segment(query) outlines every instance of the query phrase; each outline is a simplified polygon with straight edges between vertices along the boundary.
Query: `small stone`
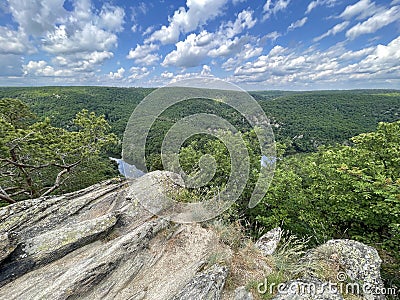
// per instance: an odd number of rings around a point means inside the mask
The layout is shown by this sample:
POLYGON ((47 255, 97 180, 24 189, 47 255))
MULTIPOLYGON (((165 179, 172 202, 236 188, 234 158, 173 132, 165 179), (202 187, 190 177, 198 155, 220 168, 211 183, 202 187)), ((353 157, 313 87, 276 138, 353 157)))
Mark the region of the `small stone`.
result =
POLYGON ((245 287, 243 286, 242 286, 235 289, 235 300, 253 300, 253 297, 251 292, 247 291, 245 287))
POLYGON ((281 228, 277 227, 269 231, 265 234, 259 238, 255 245, 263 254, 265 256, 273 254, 276 249, 281 238, 282 232, 281 228))

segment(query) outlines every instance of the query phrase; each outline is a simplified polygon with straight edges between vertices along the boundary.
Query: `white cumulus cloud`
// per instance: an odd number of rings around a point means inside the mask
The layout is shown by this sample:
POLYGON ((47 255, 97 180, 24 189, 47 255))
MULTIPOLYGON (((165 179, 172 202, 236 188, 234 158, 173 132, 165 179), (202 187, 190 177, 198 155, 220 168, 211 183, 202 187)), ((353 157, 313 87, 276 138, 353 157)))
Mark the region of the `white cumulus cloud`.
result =
MULTIPOLYGON (((207 47, 203 47, 198 45, 197 43, 199 40, 198 36, 193 33, 189 35, 184 41, 180 41, 176 43, 176 49, 169 53, 165 58, 162 64, 164 66, 168 66, 170 65, 180 67, 186 67, 184 68, 198 66, 204 59, 207 55, 208 51, 207 47)), ((206 34, 203 31, 202 35, 206 34)))
POLYGON ((135 64, 146 65, 152 65, 156 63, 160 58, 159 56, 160 55, 153 53, 159 49, 159 45, 158 45, 151 43, 150 44, 146 44, 142 45, 137 44, 136 48, 130 50, 127 56, 128 59, 133 59, 135 63, 135 64))
POLYGON ((23 65, 23 72, 25 76, 30 75, 48 77, 59 76, 57 77, 64 76, 73 76, 74 73, 70 70, 65 69, 67 70, 62 69, 56 70, 51 66, 47 64, 47 62, 46 62, 42 60, 38 61, 29 61, 27 65, 23 65))
POLYGON ((264 17, 263 15, 263 20, 269 19, 271 15, 274 15, 278 13, 278 12, 285 11, 289 4, 291 0, 278 0, 274 2, 271 0, 267 0, 263 7, 264 17))
POLYGON ((174 77, 174 74, 172 72, 164 71, 165 72, 161 73, 161 77, 164 78, 170 79, 174 77))
POLYGON ((73 27, 69 27, 63 24, 58 26, 44 38, 42 49, 52 54, 61 54, 76 53, 84 51, 101 51, 107 50, 117 45, 117 36, 114 34, 99 28, 92 24, 86 24, 78 30, 74 30, 73 27))
POLYGON ((41 35, 45 32, 52 29, 56 21, 67 17, 67 11, 63 8, 64 0, 44 0, 40 1, 24 0, 8 0, 8 6, 13 18, 24 32, 29 35, 41 35))
POLYGON ((329 7, 334 6, 337 2, 339 0, 314 0, 316 1, 311 1, 307 7, 307 9, 305 13, 308 14, 317 7, 319 6, 326 5, 329 7))
POLYGON ((117 72, 110 72, 108 76, 111 79, 115 80, 119 80, 123 78, 124 77, 125 69, 122 67, 118 69, 117 72))
POLYGON ((119 32, 123 30, 123 26, 125 14, 124 8, 112 6, 108 4, 105 4, 102 8, 102 9, 99 16, 100 17, 99 24, 100 26, 105 28, 109 30, 119 32))
POLYGON ((211 67, 207 65, 203 65, 202 69, 200 73, 201 76, 207 76, 211 75, 211 67))
POLYGON ((33 52, 34 50, 30 43, 28 36, 24 32, 20 30, 16 31, 6 27, 0 26, 0 54, 19 54, 21 55, 27 52, 33 52))
POLYGON ((341 32, 347 28, 350 23, 349 21, 344 21, 344 22, 337 24, 332 28, 330 29, 325 33, 320 36, 317 37, 313 39, 315 43, 316 42, 322 40, 322 39, 331 35, 335 35, 340 32, 341 32))
POLYGON ((347 50, 344 43, 339 43, 324 51, 319 50, 313 46, 301 52, 288 48, 277 45, 266 55, 262 55, 253 61, 237 66, 230 80, 240 83, 261 83, 265 86, 283 87, 294 86, 302 87, 311 86, 321 86, 325 87, 329 85, 336 88, 341 85, 348 87, 347 83, 364 85, 368 82, 385 82, 388 80, 398 80, 400 77, 400 39, 400 35, 386 45, 371 46, 357 50, 347 50))
POLYGON ((36 61, 32 60, 23 66, 25 75, 37 74, 37 76, 68 76, 86 73, 85 77, 92 74, 104 61, 113 57, 113 49, 117 47, 118 39, 116 33, 123 30, 125 12, 123 8, 105 3, 98 11, 90 0, 72 1, 72 10, 65 10, 64 5, 65 0, 8 0, 8 10, 14 20, 18 25, 17 31, 0 27, 0 53, 7 52, 21 55, 30 53, 35 50, 30 44, 36 42, 36 50, 50 56, 49 61, 41 60, 36 61), (3 38, 7 38, 7 42, 2 42, 3 38))
POLYGON ((273 43, 281 36, 282 36, 282 34, 276 31, 272 31, 274 32, 271 32, 265 35, 261 38, 261 43, 265 43, 268 39, 269 40, 273 43))
POLYGON ((400 12, 400 6, 394 6, 389 9, 380 11, 363 22, 359 23, 351 28, 346 32, 346 37, 353 39, 361 35, 366 34, 374 33, 381 28, 386 26, 394 22, 399 20, 400 12))
POLYGON ((176 49, 167 54, 162 64, 164 66, 175 66, 185 68, 193 67, 201 65, 204 60, 208 57, 228 57, 236 54, 241 51, 246 44, 253 38, 247 35, 238 36, 245 30, 251 28, 255 25, 256 21, 253 17, 253 11, 245 10, 237 15, 235 21, 229 21, 221 25, 216 32, 211 33, 204 30, 197 34, 193 33, 188 35, 185 40, 176 43, 176 49))
POLYGON ((295 30, 293 29, 299 28, 305 25, 308 19, 308 17, 305 17, 292 23, 290 25, 287 30, 290 31, 295 30))
POLYGON ((237 54, 233 57, 230 58, 222 64, 222 68, 226 70, 227 71, 232 71, 238 66, 242 64, 249 59, 253 57, 259 56, 262 53, 263 49, 262 47, 256 47, 249 43, 243 47, 242 51, 237 54))
POLYGON ((150 73, 149 69, 145 67, 137 67, 135 66, 130 68, 130 74, 132 74, 128 77, 131 82, 135 80, 139 80, 144 78, 147 77, 150 73))
POLYGON ((169 18, 169 25, 164 25, 158 30, 154 32, 148 39, 149 42, 159 41, 163 44, 167 44, 176 43, 179 39, 180 33, 187 33, 192 31, 202 25, 206 24, 206 22, 215 18, 222 12, 223 7, 227 2, 227 0, 186 0, 187 11, 184 7, 182 7, 175 11, 173 16, 169 18))
POLYGON ((361 0, 356 3, 352 5, 347 6, 343 12, 341 13, 339 17, 343 18, 348 20, 353 18, 356 17, 359 19, 363 19, 374 14, 376 12, 377 8, 375 4, 375 2, 371 2, 370 0, 361 0))
POLYGON ((400 74, 400 36, 385 45, 378 45, 372 49, 368 48, 365 54, 368 53, 368 55, 357 63, 349 65, 343 68, 338 72, 348 74, 353 78, 371 78, 378 77, 387 79, 392 78, 399 78, 400 74))

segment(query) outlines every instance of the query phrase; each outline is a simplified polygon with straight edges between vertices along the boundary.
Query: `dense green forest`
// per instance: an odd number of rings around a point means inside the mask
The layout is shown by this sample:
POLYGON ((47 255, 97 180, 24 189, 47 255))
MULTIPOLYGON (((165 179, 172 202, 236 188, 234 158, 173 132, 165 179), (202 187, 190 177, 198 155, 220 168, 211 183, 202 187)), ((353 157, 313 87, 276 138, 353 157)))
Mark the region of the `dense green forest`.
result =
MULTIPOLYGON (((152 126, 146 146, 147 165, 149 170, 162 169, 160 151, 163 137, 170 127, 180 119, 194 113, 204 112, 216 114, 227 120, 243 133, 250 156, 252 171, 249 183, 238 202, 229 212, 228 218, 243 221, 254 236, 275 226, 280 226, 298 236, 312 236, 312 242, 318 244, 330 238, 349 238, 361 241, 378 248, 385 263, 383 273, 388 284, 400 284, 399 264, 400 228, 400 92, 393 90, 355 90, 351 91, 321 91, 307 92, 263 91, 251 92, 270 119, 277 143, 278 160, 273 182, 262 202, 250 211, 245 205, 260 168, 260 152, 253 147, 254 132, 240 114, 222 102, 200 99, 189 100, 167 109, 152 126)), ((0 139, 2 204, 13 203, 4 197, 12 196, 12 201, 75 190, 117 175, 116 166, 107 156, 119 156, 121 152, 121 141, 127 121, 137 104, 154 89, 140 88, 81 87, 26 87, 22 88, 0 88, 0 139)), ((214 190, 215 186, 223 186, 230 171, 228 151, 220 141, 200 135, 188 140, 180 151, 180 160, 186 172, 198 171, 198 159, 205 154, 213 154, 218 164, 217 175, 205 189, 189 191, 179 197, 184 201, 196 201, 214 190)))
MULTIPOLYGON (((291 145, 286 153, 308 152, 315 151, 319 145, 323 145, 348 142, 351 137, 361 133, 374 130, 379 121, 390 122, 397 120, 400 115, 400 92, 393 90, 356 90, 352 91, 331 91, 297 92, 273 91, 249 92, 258 101, 270 119, 273 126, 276 140, 291 145)), ((98 115, 104 115, 106 120, 110 123, 112 132, 121 138, 129 117, 138 103, 154 89, 142 88, 86 87, 39 87, 10 88, 0 87, 0 98, 8 97, 21 99, 39 116, 48 117, 53 125, 64 128, 70 126, 75 114, 83 109, 94 112, 98 115)), ((188 113, 207 112, 225 116, 233 124, 239 124, 241 119, 222 103, 205 101, 188 101, 182 105, 170 109, 163 114, 160 124, 155 124, 152 134, 158 136, 179 118, 188 113)), ((113 155, 118 155, 121 150, 116 147, 113 155)))
POLYGON ((273 124, 275 137, 277 141, 291 142, 293 149, 289 152, 306 152, 315 151, 319 146, 324 145, 340 144, 348 142, 351 137, 361 133, 375 130, 377 122, 392 122, 400 118, 400 93, 391 91, 375 91, 338 91, 306 92, 298 94, 291 94, 268 100, 264 94, 253 93, 254 98, 258 100, 273 124))

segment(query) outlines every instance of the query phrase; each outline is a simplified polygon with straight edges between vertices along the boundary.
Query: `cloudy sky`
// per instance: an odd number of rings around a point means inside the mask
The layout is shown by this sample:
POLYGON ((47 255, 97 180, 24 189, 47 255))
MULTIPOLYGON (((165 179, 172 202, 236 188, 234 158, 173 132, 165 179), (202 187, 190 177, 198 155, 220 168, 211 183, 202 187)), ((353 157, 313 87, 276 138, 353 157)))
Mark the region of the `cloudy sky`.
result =
POLYGON ((172 81, 193 76, 213 76, 230 81, 246 89, 285 89, 296 90, 374 88, 400 88, 400 0, 246 0, 215 0, 147 1, 113 0, 107 1, 83 0, 0 0, 0 85, 96 85, 119 86, 162 86, 172 81))

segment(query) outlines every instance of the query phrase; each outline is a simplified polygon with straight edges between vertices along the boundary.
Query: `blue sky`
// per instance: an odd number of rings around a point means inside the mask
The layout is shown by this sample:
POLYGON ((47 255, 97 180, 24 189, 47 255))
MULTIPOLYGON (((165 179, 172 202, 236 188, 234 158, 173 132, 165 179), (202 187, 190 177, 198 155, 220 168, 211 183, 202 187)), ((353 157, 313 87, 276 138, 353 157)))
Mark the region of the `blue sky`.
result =
POLYGON ((400 88, 400 0, 379 1, 365 0, 353 1, 331 0, 229 0, 139 1, 117 0, 106 1, 86 0, 8 0, 0 2, 0 85, 94 85, 117 86, 161 86, 180 79, 197 76, 213 76, 229 81, 249 90, 266 89, 309 90, 317 89, 400 88))

